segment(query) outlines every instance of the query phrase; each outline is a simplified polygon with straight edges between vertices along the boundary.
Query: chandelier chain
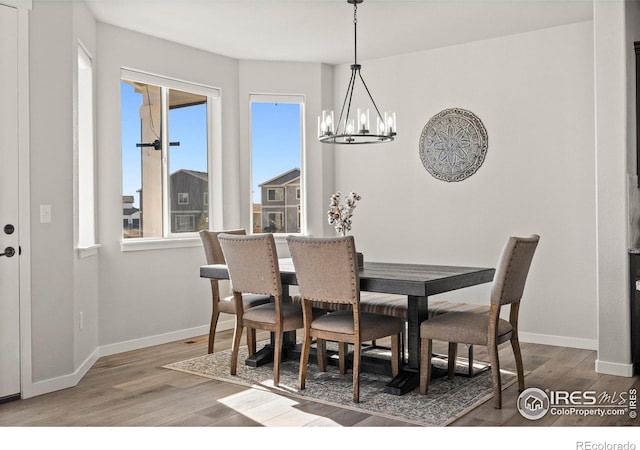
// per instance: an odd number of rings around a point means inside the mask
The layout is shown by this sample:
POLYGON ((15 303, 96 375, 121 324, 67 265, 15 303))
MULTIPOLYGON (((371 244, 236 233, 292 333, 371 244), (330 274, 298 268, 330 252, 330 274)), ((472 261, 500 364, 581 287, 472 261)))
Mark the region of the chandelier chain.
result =
POLYGON ((354 25, 354 64, 357 64, 357 4, 354 3, 354 17, 353 21, 354 25))

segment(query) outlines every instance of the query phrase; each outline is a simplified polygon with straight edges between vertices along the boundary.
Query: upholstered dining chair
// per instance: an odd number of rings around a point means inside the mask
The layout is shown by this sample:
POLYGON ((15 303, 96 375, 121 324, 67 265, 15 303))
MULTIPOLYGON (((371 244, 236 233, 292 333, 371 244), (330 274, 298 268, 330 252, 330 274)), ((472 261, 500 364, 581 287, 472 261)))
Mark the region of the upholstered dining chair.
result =
MULTIPOLYGON (((233 295, 221 297, 220 293, 219 280, 215 279, 210 279, 212 296, 212 311, 208 344, 208 353, 210 354, 214 352, 215 334, 220 313, 236 315, 235 301, 233 301, 233 295)), ((218 239, 218 235, 222 233, 241 235, 246 235, 245 229, 229 229, 231 230, 216 231, 203 230, 199 232, 203 245, 207 264, 226 264, 223 252, 218 239)), ((254 306, 265 304, 270 302, 270 296, 266 295, 244 294, 242 296, 243 309, 246 310, 254 306)), ((249 355, 253 355, 256 349, 255 330, 247 330, 247 342, 249 355)))
MULTIPOLYGON (((428 306, 428 312, 427 317, 432 318, 444 314, 452 312, 464 312, 489 315, 490 307, 488 304, 478 304, 455 301, 429 299, 428 306)), ((474 359, 474 349, 473 344, 466 344, 467 348, 467 371, 466 375, 470 378, 485 371, 488 367, 488 365, 476 370, 474 359)), ((454 371, 457 361, 448 361, 448 363, 453 365, 454 371)))
POLYGON ((233 340, 230 367, 231 376, 236 374, 238 355, 243 328, 265 330, 274 333, 274 357, 273 384, 278 387, 280 380, 280 367, 284 332, 293 331, 303 327, 303 315, 301 305, 283 301, 282 285, 274 237, 271 233, 246 236, 222 233, 218 236, 226 261, 232 287, 236 311, 236 329, 233 340), (274 299, 271 303, 256 306, 245 310, 242 300, 242 294, 247 292, 270 296, 274 299))
POLYGON ((496 409, 502 408, 502 391, 498 350, 500 344, 510 341, 514 354, 516 364, 519 390, 524 391, 524 372, 518 337, 518 316, 520 304, 531 263, 540 238, 537 234, 526 237, 509 237, 503 249, 492 284, 490 295, 490 311, 488 315, 468 312, 451 312, 425 320, 420 326, 421 350, 420 375, 420 394, 426 394, 431 373, 432 340, 449 341, 449 379, 454 376, 452 361, 456 359, 457 343, 462 343, 487 346, 492 375, 494 405, 496 409), (503 305, 510 305, 509 321, 500 318, 500 310, 503 305))
MULTIPOLYGON (((299 372, 299 380, 300 390, 305 388, 307 369, 312 339, 315 338, 317 343, 318 363, 320 370, 326 370, 326 340, 338 342, 340 365, 344 364, 348 344, 353 344, 353 402, 359 402, 360 387, 359 382, 361 351, 361 343, 390 336, 392 357, 391 361, 392 375, 398 375, 400 366, 400 337, 405 322, 399 318, 387 315, 361 312, 360 304, 359 275, 353 236, 329 238, 315 237, 287 236, 287 240, 297 279, 304 315, 304 333, 299 372), (335 303, 350 306, 349 310, 336 310, 319 317, 313 317, 312 312, 313 303, 318 301, 335 303)), ((340 373, 344 373, 343 366, 340 373)))

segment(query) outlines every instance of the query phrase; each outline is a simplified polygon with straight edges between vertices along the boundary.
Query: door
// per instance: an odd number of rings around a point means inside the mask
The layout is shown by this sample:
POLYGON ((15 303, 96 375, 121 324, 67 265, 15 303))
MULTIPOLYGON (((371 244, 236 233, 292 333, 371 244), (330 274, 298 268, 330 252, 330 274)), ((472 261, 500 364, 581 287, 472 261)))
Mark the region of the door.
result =
POLYGON ((0 401, 19 395, 20 391, 19 299, 19 264, 18 215, 18 124, 17 31, 17 9, 0 5, 0 81, 0 401))

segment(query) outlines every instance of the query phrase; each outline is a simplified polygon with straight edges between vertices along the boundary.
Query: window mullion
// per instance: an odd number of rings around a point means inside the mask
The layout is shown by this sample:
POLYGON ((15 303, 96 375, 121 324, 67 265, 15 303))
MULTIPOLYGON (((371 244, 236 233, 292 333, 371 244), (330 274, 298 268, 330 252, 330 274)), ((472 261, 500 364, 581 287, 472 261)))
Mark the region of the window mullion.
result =
POLYGON ((163 222, 163 236, 168 238, 171 233, 170 212, 170 193, 169 184, 170 180, 169 173, 168 155, 169 149, 169 123, 168 121, 169 89, 163 86, 161 89, 161 144, 162 170, 162 200, 163 222))

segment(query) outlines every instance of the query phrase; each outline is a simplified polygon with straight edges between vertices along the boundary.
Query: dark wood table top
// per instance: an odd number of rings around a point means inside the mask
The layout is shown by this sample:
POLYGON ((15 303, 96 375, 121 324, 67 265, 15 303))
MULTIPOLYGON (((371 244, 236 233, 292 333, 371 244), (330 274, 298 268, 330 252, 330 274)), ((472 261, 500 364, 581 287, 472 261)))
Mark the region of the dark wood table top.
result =
MULTIPOLYGON (((492 281, 496 269, 490 268, 394 263, 365 261, 363 269, 359 272, 361 290, 366 291, 388 293, 424 297, 492 281)), ((279 265, 283 284, 292 285, 297 285, 294 266, 290 258, 279 259, 279 265)), ((206 278, 229 279, 226 265, 205 265, 200 267, 200 276, 206 278)))

